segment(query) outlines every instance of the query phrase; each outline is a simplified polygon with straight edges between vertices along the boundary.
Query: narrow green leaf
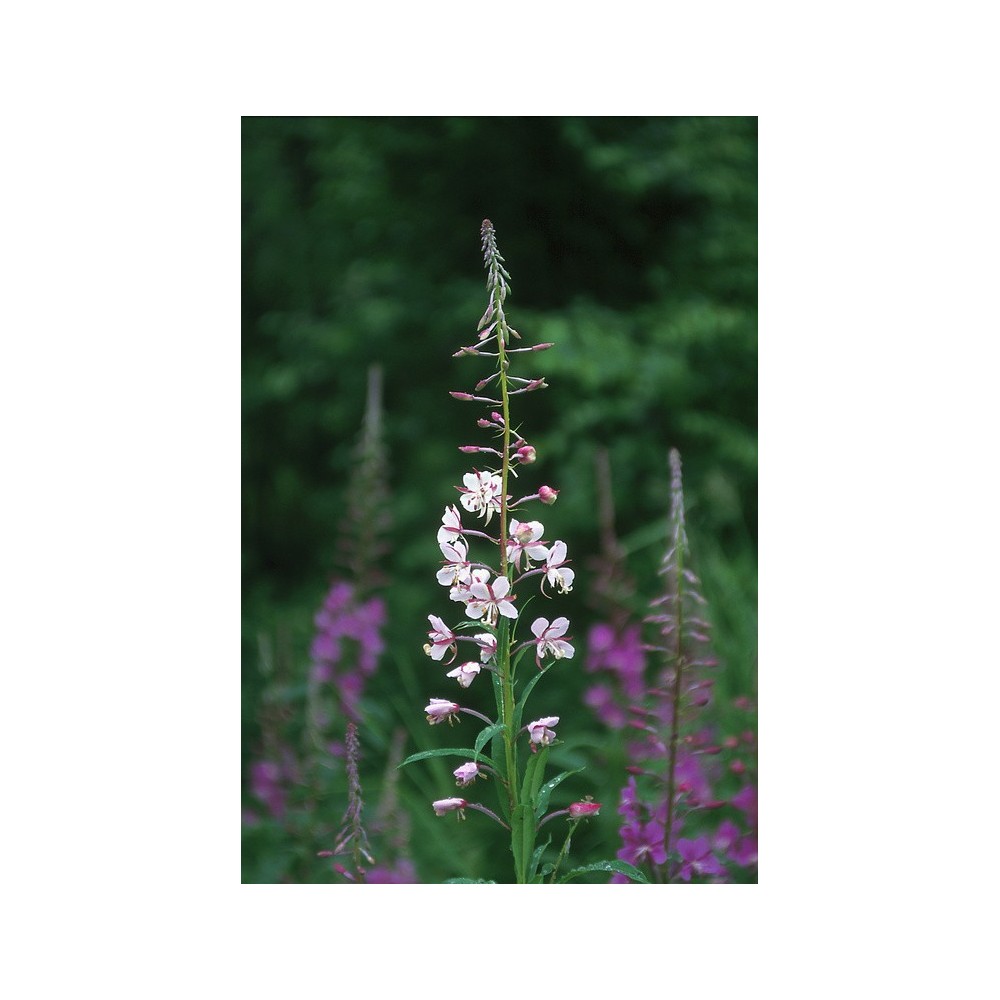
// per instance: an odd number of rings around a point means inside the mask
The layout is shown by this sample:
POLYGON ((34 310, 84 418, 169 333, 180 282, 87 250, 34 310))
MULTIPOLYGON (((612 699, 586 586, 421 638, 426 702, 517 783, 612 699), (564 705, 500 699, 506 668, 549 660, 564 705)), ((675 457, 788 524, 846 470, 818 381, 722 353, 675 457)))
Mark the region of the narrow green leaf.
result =
POLYGON ((643 873, 631 864, 618 860, 601 861, 575 868, 558 880, 560 884, 568 881, 582 874, 590 872, 612 872, 624 874, 635 882, 649 884, 649 881, 643 873))
MULTIPOLYGON (((494 736, 503 731, 503 725, 500 723, 496 723, 483 729, 478 735, 475 742, 475 750, 476 754, 481 754, 483 748, 488 741, 494 736)), ((490 761, 491 766, 496 766, 490 761)))
POLYGON ((518 804, 513 811, 511 818, 512 851, 515 865, 516 881, 521 885, 525 880, 525 858, 530 852, 534 834, 534 824, 530 811, 526 805, 518 804))
POLYGON ((520 803, 533 807, 541 782, 544 778, 544 771, 549 749, 544 746, 541 750, 529 755, 520 792, 520 803))
POLYGON ((515 708, 514 717, 514 724, 515 730, 521 729, 521 722, 523 711, 530 693, 538 682, 550 668, 551 664, 536 673, 526 685, 518 702, 515 708))
POLYGON ((498 884, 493 880, 477 879, 456 877, 444 880, 443 884, 498 884))
POLYGON ((533 853, 528 875, 527 882, 534 882, 538 865, 544 852, 551 843, 552 839, 550 835, 546 840, 544 844, 538 846, 533 853))
POLYGON ((398 765, 397 769, 418 761, 433 757, 450 756, 460 756, 477 762, 482 761, 495 768, 494 764, 491 758, 482 753, 480 749, 456 748, 442 748, 421 752, 411 755, 398 765))
POLYGON ((536 818, 540 819, 547 809, 550 797, 553 790, 563 781, 572 775, 582 772, 585 768, 581 768, 563 772, 543 785, 538 792, 536 798, 536 818))

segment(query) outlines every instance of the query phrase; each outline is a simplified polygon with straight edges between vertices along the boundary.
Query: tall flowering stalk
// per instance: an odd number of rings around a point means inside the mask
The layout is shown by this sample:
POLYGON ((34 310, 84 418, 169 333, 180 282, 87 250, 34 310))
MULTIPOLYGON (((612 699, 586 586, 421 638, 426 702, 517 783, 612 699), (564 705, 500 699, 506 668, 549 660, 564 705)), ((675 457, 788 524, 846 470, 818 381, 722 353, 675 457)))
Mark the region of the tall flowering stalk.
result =
POLYGON ((652 602, 647 622, 657 627, 658 640, 646 649, 661 655, 664 667, 643 700, 630 706, 631 726, 640 738, 627 746, 631 777, 622 792, 619 813, 626 819, 620 831, 623 845, 617 856, 639 866, 648 865, 656 882, 690 881, 695 877, 721 882, 729 878, 725 861, 744 867, 756 862, 756 798, 751 784, 730 798, 719 798, 716 790, 726 775, 720 762, 728 759, 730 773, 743 776, 747 771, 734 736, 720 741, 712 728, 704 723, 702 714, 711 702, 713 680, 707 673, 718 664, 712 655, 700 581, 690 566, 690 553, 684 518, 684 501, 680 454, 670 451, 671 499, 668 546, 659 569, 665 583, 662 595, 652 602), (692 824, 693 817, 728 809, 733 815, 753 813, 754 831, 741 830, 730 818, 723 819, 712 837, 703 832, 706 823, 692 824))
MULTIPOLYGON (((499 814, 480 802, 455 795, 431 803, 436 815, 455 812, 461 820, 469 809, 485 814, 510 832, 515 882, 526 883, 556 878, 575 825, 601 808, 588 801, 546 814, 551 791, 574 772, 563 772, 546 782, 545 769, 550 749, 558 743, 558 714, 523 722, 527 699, 546 672, 557 662, 575 656, 566 617, 536 617, 526 630, 520 622, 528 591, 535 588, 546 598, 571 592, 575 577, 564 540, 546 541, 544 525, 524 512, 530 503, 554 504, 559 491, 544 485, 515 499, 512 490, 519 469, 536 462, 537 453, 510 419, 513 398, 548 387, 543 377, 525 377, 512 374, 512 356, 539 352, 554 345, 515 346, 521 335, 509 324, 504 306, 511 287, 491 221, 484 220, 481 232, 489 298, 474 341, 454 355, 492 359, 496 369, 477 383, 472 392, 454 391, 452 397, 486 406, 488 415, 477 419, 478 428, 491 432, 493 443, 461 445, 461 453, 481 456, 479 465, 463 475, 457 504, 445 506, 437 538, 444 562, 436 578, 461 609, 462 620, 452 629, 439 615, 427 615, 431 626, 424 651, 432 661, 454 667, 444 675, 465 690, 484 672, 491 678, 496 710, 495 720, 448 698, 433 697, 424 710, 429 725, 453 724, 466 714, 485 723, 471 749, 446 748, 412 755, 404 764, 432 756, 458 756, 466 759, 454 772, 457 787, 464 792, 489 778, 496 791, 499 814), (534 846, 539 829, 551 819, 566 815, 571 827, 556 864, 541 865, 546 845, 534 846), (487 552, 485 559, 471 553, 472 541, 487 552), (471 647, 468 659, 458 657, 462 645, 471 647), (536 665, 525 681, 525 663, 536 665)), ((561 877, 563 882, 583 869, 576 869, 561 877)))

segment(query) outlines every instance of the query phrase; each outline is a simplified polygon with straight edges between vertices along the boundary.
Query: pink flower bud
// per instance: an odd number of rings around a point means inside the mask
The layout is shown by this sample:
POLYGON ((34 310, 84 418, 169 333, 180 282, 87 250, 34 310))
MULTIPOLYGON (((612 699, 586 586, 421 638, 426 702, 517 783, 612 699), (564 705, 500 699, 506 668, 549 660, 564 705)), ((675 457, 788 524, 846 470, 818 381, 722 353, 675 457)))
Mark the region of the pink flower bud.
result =
POLYGON ((496 425, 492 422, 484 418, 479 418, 477 421, 477 425, 481 428, 487 429, 496 425))
POLYGON ((549 505, 555 504, 559 491, 556 490, 546 485, 544 485, 539 488, 538 493, 539 498, 544 504, 549 505))
POLYGON ((515 451, 515 456, 521 464, 529 464, 536 461, 536 452, 535 448, 529 445, 524 445, 515 451))
POLYGON ((530 348, 533 351, 542 351, 550 348, 554 346, 554 343, 550 342, 537 344, 530 348))
POLYGON ((439 724, 447 720, 450 724, 451 718, 460 711, 460 706, 446 699, 431 698, 429 703, 424 709, 428 723, 432 725, 439 724))
POLYGON ((481 451, 479 446, 459 446, 458 450, 461 452, 470 454, 477 453, 481 451))
POLYGON ((473 783, 479 775, 479 769, 477 764, 473 762, 469 762, 460 766, 453 771, 458 787, 465 787, 473 783))
POLYGON ((493 411, 490 415, 491 419, 498 424, 503 425, 505 421, 501 413, 493 411))
POLYGON ((464 392, 453 391, 449 391, 449 395, 459 400, 465 401, 469 401, 475 399, 471 394, 464 392))
POLYGON ((437 816, 442 816, 451 811, 458 811, 460 818, 463 818, 462 810, 467 806, 467 801, 461 798, 449 798, 432 802, 432 807, 437 816))
POLYGON ((601 804, 597 802, 585 801, 581 802, 572 803, 568 808, 570 818, 575 819, 598 815, 601 808, 601 804))

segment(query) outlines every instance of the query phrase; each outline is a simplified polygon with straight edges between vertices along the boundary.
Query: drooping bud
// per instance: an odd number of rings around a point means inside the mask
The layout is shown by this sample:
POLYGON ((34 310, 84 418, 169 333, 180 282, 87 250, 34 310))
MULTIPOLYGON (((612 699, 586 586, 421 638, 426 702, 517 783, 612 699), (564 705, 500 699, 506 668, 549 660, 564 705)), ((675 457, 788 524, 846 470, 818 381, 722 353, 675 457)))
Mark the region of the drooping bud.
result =
POLYGON ((470 762, 460 766, 453 771, 453 774, 456 779, 456 784, 460 787, 466 787, 474 782, 476 778, 480 776, 478 764, 470 762))
POLYGON ((541 502, 547 505, 551 505, 554 504, 560 491, 554 489, 546 485, 542 485, 538 491, 538 495, 541 502))
POLYGON ((432 802, 432 807, 437 816, 442 816, 451 811, 457 811, 460 818, 464 818, 463 810, 467 805, 467 801, 461 798, 448 798, 432 802))
POLYGON ((598 815, 601 808, 601 803, 589 801, 572 803, 568 808, 568 812, 571 819, 578 819, 598 815))
POLYGON ((515 456, 521 464, 530 464, 536 461, 536 451, 534 447, 526 444, 516 450, 515 456))

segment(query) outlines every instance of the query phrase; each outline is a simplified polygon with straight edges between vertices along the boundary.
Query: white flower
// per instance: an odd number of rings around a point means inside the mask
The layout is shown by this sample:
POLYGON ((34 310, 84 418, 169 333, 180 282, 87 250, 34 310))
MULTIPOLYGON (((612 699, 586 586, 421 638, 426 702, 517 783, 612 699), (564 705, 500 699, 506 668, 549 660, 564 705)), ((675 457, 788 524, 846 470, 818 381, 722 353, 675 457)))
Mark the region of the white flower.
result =
POLYGON ((460 710, 460 706, 446 699, 435 698, 431 698, 429 703, 424 710, 429 724, 433 725, 448 721, 451 725, 451 720, 460 710))
POLYGON ((444 586, 453 586, 469 582, 471 577, 470 565, 467 560, 468 550, 467 544, 463 539, 455 537, 454 541, 440 543, 440 548, 448 564, 437 572, 437 581, 444 586))
POLYGON ((436 661, 440 661, 449 649, 457 652, 456 636, 443 622, 439 617, 432 615, 427 615, 432 628, 428 634, 431 641, 423 647, 426 654, 436 661))
POLYGON ((531 559, 538 560, 544 560, 548 555, 548 549, 543 545, 537 543, 544 531, 543 525, 538 521, 522 522, 512 519, 510 523, 509 539, 507 543, 507 556, 519 570, 522 552, 525 557, 525 569, 531 569, 531 559))
POLYGON ((545 579, 552 586, 558 587, 561 593, 571 592, 575 574, 573 570, 565 567, 567 548, 563 541, 557 540, 553 545, 547 556, 545 570, 545 575, 542 586, 543 592, 545 579))
POLYGON ((501 510, 502 478, 494 473, 476 471, 463 475, 464 487, 459 487, 461 494, 460 501, 464 508, 472 513, 481 512, 485 517, 485 522, 489 523, 493 512, 501 510))
POLYGON ((517 617, 517 612, 514 606, 507 598, 510 588, 510 581, 505 577, 497 577, 492 584, 481 582, 474 582, 469 589, 470 598, 466 606, 466 611, 469 616, 477 619, 484 616, 488 624, 495 625, 499 614, 512 619, 517 617))
POLYGON ((462 528, 459 511, 454 505, 446 506, 442 518, 442 527, 438 529, 437 539, 438 543, 453 542, 461 536, 462 528))
POLYGON ((481 665, 473 660, 462 664, 446 674, 446 677, 455 678, 461 687, 468 688, 481 670, 481 665))
POLYGON ((536 637, 536 664, 541 668, 541 658, 547 655, 552 655, 555 659, 570 658, 574 657, 575 649, 569 642, 562 639, 569 625, 568 619, 564 617, 559 617, 550 624, 546 618, 537 618, 530 628, 536 637))
POLYGON ((469 762, 460 766, 453 771, 456 780, 456 784, 460 787, 466 787, 472 784, 476 778, 480 776, 478 765, 473 762, 469 762))
POLYGON ((556 736, 554 729, 550 728, 559 722, 559 717, 546 717, 528 724, 527 729, 531 743, 545 746, 549 744, 556 736))
POLYGON ((473 638, 480 646, 480 654, 483 664, 495 656, 497 651, 497 637, 490 633, 478 633, 473 638))

